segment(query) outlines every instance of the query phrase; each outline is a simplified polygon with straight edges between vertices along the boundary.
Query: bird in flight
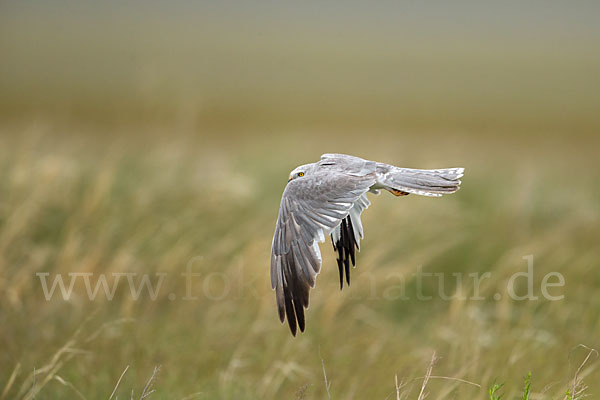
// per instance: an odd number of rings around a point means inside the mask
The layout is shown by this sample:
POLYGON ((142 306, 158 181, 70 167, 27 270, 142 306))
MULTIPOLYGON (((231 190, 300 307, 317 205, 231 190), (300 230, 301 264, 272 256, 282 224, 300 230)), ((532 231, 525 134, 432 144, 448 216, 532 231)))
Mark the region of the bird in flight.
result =
POLYGON ((361 214, 370 204, 366 192, 378 194, 381 189, 386 190, 399 197, 411 194, 434 197, 456 192, 459 188, 464 169, 456 168, 425 170, 404 168, 342 154, 324 154, 318 162, 299 166, 292 171, 282 197, 272 245, 271 260, 271 286, 275 290, 279 317, 283 324, 286 317, 292 334, 296 335, 297 327, 303 332, 305 328, 304 310, 309 304, 309 290, 315 286, 315 280, 321 269, 322 260, 318 242, 325 242, 325 236, 330 235, 337 258, 341 290, 345 276, 346 283, 350 285, 350 262, 355 266, 355 250, 360 250, 360 241, 363 237, 361 214))

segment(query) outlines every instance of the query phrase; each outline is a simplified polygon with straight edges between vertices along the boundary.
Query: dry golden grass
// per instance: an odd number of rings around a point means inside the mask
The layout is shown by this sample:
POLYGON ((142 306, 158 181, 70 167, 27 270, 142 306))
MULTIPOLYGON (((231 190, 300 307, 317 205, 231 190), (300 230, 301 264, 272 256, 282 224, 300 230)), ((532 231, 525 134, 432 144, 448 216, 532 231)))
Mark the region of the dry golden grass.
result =
POLYGON ((522 395, 522 378, 532 371, 531 399, 556 399, 584 388, 594 397, 600 393, 597 358, 579 345, 599 348, 600 308, 598 263, 600 231, 600 178, 595 159, 596 138, 584 136, 579 143, 559 138, 480 137, 461 135, 324 134, 288 133, 280 138, 252 135, 206 136, 181 132, 90 132, 83 128, 33 124, 1 127, 0 157, 0 399, 88 398, 132 398, 315 399, 424 399, 486 399, 493 382, 503 383, 504 400, 522 395), (460 193, 440 199, 380 195, 364 216, 366 235, 350 287, 339 293, 334 256, 328 243, 322 246, 324 267, 311 298, 306 333, 295 338, 278 322, 268 276, 268 258, 278 203, 290 169, 327 151, 347 152, 409 166, 438 167, 463 165, 468 169, 460 193), (74 285, 72 299, 45 301, 38 272, 50 273, 49 278, 75 272, 93 273, 92 282, 101 274, 136 273, 135 282, 144 274, 167 273, 154 301, 145 293, 134 301, 124 279, 110 302, 101 293, 91 302, 81 281, 74 285), (504 292, 509 277, 528 266, 521 257, 534 254, 536 295, 543 275, 557 270, 565 276, 564 300, 513 301, 505 295, 498 302, 492 295, 504 292), (425 272, 444 273, 448 280, 447 295, 453 294, 452 273, 492 272, 481 288, 482 301, 438 298, 436 281, 426 281, 423 292, 434 297, 424 302, 415 299, 415 271, 421 266, 425 272), (193 278, 195 300, 186 300, 185 270, 188 263, 201 276, 193 278), (411 300, 392 299, 402 278, 411 300))

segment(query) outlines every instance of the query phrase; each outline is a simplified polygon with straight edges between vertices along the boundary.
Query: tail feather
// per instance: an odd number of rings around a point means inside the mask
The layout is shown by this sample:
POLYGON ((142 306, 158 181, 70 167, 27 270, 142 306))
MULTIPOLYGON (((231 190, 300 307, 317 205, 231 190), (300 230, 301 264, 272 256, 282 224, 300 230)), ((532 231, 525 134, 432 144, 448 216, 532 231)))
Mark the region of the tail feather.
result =
POLYGON ((425 170, 402 168, 386 165, 379 168, 379 182, 384 188, 393 192, 403 192, 426 196, 433 196, 438 197, 442 195, 456 192, 460 187, 461 182, 460 179, 464 173, 464 168, 456 168, 425 170))

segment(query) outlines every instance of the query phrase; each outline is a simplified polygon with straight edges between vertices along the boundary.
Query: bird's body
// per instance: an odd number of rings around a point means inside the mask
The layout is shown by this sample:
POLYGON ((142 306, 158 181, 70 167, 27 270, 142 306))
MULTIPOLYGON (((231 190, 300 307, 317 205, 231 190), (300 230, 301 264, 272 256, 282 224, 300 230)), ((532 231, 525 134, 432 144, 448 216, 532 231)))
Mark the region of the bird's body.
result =
POLYGON ((397 196, 412 194, 437 197, 458 191, 464 169, 460 168, 425 170, 403 168, 342 154, 324 154, 318 162, 299 166, 292 171, 281 200, 279 215, 273 240, 271 259, 271 284, 275 290, 280 320, 286 319, 294 336, 298 325, 302 332, 305 327, 304 309, 308 307, 309 291, 315 284, 315 280, 321 268, 321 255, 318 243, 324 241, 326 235, 330 235, 334 249, 338 254, 338 266, 342 288, 345 274, 346 284, 350 284, 349 265, 355 265, 355 250, 360 249, 360 240, 363 236, 361 214, 370 204, 366 192, 378 193, 382 188, 397 196))

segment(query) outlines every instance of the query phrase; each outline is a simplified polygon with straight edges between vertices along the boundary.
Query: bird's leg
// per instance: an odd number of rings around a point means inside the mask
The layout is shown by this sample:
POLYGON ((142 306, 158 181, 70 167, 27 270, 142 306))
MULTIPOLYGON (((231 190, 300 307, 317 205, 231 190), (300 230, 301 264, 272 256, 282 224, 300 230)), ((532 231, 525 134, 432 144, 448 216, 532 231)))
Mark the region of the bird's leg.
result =
POLYGON ((410 193, 406 192, 391 188, 389 188, 388 191, 394 195, 397 196, 403 196, 410 195, 408 194, 410 193))

